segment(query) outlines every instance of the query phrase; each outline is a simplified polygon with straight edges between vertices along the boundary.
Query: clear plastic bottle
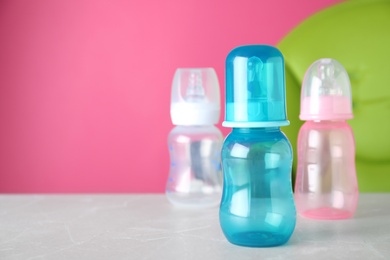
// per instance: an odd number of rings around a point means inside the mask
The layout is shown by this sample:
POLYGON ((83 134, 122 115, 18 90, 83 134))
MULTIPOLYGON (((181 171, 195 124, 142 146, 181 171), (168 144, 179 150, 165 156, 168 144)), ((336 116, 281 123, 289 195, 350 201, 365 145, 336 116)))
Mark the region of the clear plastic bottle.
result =
POLYGON ((213 125, 218 123, 220 114, 220 92, 218 79, 213 68, 194 68, 192 69, 177 69, 174 78, 172 85, 171 108, 171 117, 173 124, 177 126, 171 131, 168 137, 168 145, 170 156, 170 171, 166 187, 166 194, 169 201, 175 205, 190 207, 202 207, 217 206, 220 202, 222 190, 222 177, 220 159, 220 151, 223 141, 223 137, 219 129, 213 125))
POLYGON ((303 216, 316 219, 340 219, 351 218, 355 212, 358 200, 358 187, 355 166, 355 143, 352 129, 345 120, 353 118, 350 82, 346 71, 340 63, 332 59, 320 59, 312 64, 306 72, 301 91, 301 108, 300 119, 306 121, 300 130, 298 138, 298 159, 295 189, 295 196, 298 213, 303 216))
POLYGON ((292 153, 291 144, 279 127, 290 124, 286 117, 285 94, 284 61, 282 54, 275 47, 264 45, 240 46, 232 50, 226 58, 226 116, 223 126, 233 128, 232 132, 226 138, 222 148, 222 160, 224 179, 223 193, 220 208, 220 225, 228 241, 234 244, 253 247, 264 247, 281 245, 288 241, 294 231, 296 220, 296 212, 293 198, 291 178, 292 162, 292 153))

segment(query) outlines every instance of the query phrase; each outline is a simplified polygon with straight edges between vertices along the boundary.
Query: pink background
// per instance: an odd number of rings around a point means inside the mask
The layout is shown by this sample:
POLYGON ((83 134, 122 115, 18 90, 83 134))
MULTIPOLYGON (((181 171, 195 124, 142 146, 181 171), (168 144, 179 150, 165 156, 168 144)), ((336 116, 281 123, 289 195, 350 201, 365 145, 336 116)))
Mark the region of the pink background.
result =
MULTIPOLYGON (((169 169, 169 157, 166 142, 167 136, 172 127, 169 113, 171 81, 176 67, 214 67, 219 77, 223 104, 224 88, 224 61, 227 54, 234 47, 245 44, 267 44, 276 45, 285 35, 303 20, 316 12, 341 0, 292 0, 214 1, 207 0, 185 1, 178 0, 160 1, 133 0, 129 1, 110 0, 72 1, 37 0, 33 1, 1 0, 0 8, 0 193, 79 193, 102 192, 163 192, 169 169)), ((219 126, 225 135, 230 131, 219 126)))

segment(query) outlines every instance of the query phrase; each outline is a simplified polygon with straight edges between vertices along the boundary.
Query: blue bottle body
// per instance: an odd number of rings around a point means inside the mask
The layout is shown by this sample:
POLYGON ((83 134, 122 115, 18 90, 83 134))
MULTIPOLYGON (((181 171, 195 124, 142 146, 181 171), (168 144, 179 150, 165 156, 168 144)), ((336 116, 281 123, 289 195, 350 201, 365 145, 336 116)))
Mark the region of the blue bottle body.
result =
POLYGON ((234 244, 253 247, 265 247, 281 245, 287 242, 291 236, 295 227, 296 219, 296 211, 293 198, 291 178, 292 158, 292 151, 290 143, 279 127, 268 127, 266 128, 234 128, 225 140, 222 149, 222 160, 224 179, 223 193, 220 208, 220 225, 227 239, 234 244))

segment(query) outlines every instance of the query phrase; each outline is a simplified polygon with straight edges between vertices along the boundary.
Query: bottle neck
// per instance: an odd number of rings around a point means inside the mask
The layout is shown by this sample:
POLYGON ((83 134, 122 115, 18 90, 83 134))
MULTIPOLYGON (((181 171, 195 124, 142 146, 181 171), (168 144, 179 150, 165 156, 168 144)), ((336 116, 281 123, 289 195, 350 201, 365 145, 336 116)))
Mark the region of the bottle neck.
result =
POLYGON ((314 120, 306 121, 307 124, 312 125, 343 125, 347 124, 346 120, 340 119, 342 120, 338 119, 340 120, 314 120))
POLYGON ((343 127, 347 125, 349 126, 346 120, 315 120, 310 121, 307 121, 303 124, 307 127, 323 128, 324 127, 328 128, 329 127, 343 127))
POLYGON ((214 127, 216 126, 211 124, 209 125, 175 125, 175 127, 182 128, 207 128, 214 127))
POLYGON ((281 132, 280 127, 265 127, 263 128, 233 128, 232 132, 235 133, 244 133, 242 134, 249 133, 253 134, 260 133, 258 134, 264 133, 281 132))
POLYGON ((342 122, 346 122, 346 120, 344 119, 335 119, 333 120, 306 120, 308 121, 316 123, 335 123, 342 122))

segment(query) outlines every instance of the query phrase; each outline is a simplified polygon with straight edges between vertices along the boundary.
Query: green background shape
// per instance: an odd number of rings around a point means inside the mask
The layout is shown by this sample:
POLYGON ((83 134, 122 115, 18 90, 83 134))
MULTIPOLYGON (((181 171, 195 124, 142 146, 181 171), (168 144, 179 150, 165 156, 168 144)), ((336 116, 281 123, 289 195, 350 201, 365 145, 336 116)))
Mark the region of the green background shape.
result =
POLYGON ((306 70, 313 62, 321 58, 333 58, 340 62, 346 69, 351 80, 354 118, 348 121, 354 132, 356 143, 356 165, 360 192, 390 192, 390 1, 370 1, 351 1, 335 5, 316 14, 307 19, 286 36, 278 45, 284 56, 286 64, 287 104, 288 119, 292 122, 290 126, 282 128, 292 143, 294 154, 293 172, 295 177, 297 157, 296 147, 299 129, 304 122, 299 120, 300 87, 306 70))

